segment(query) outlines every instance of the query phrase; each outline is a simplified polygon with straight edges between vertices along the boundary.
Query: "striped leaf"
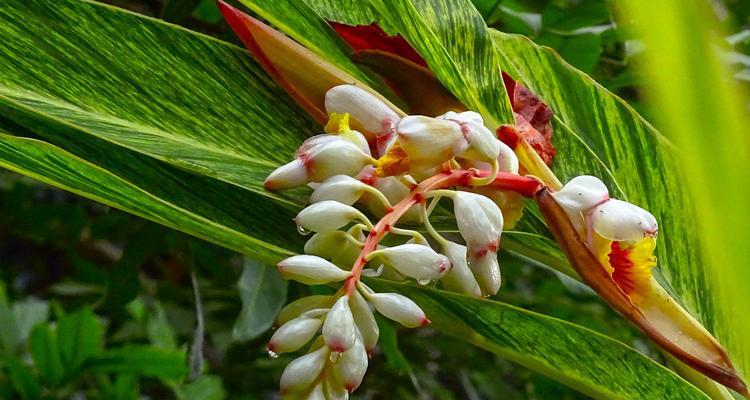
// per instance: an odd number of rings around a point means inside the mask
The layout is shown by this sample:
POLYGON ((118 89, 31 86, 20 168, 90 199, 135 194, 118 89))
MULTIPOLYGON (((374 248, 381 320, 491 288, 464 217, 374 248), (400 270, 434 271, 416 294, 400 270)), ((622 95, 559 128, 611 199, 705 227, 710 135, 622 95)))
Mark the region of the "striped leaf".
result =
POLYGON ((525 310, 500 302, 473 298, 452 293, 380 280, 371 279, 366 282, 376 291, 389 292, 397 291, 413 299, 426 313, 432 322, 429 326, 497 354, 507 359, 549 376, 594 398, 603 399, 709 399, 703 393, 673 373, 620 342, 585 328, 563 321, 525 310))
POLYGON ((205 175, 211 176, 250 190, 263 196, 271 196, 262 187, 263 178, 276 166, 286 161, 303 139, 318 132, 319 128, 280 90, 266 76, 245 51, 231 45, 160 22, 108 7, 75 0, 61 0, 52 4, 43 0, 11 0, 0 3, 0 54, 0 107, 8 111, 9 117, 33 129, 35 117, 78 128, 78 140, 87 141, 86 134, 205 175))

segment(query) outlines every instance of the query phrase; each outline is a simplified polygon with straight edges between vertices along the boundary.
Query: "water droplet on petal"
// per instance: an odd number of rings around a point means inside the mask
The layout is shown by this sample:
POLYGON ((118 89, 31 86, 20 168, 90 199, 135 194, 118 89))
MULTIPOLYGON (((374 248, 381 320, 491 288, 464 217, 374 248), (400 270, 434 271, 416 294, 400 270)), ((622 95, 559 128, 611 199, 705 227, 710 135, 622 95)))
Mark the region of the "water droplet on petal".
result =
POLYGON ((331 363, 335 363, 341 358, 342 354, 342 352, 332 351, 329 356, 329 359, 331 363))
POLYGON ((279 354, 278 354, 271 350, 268 350, 267 353, 270 358, 275 359, 279 357, 279 354))
POLYGON ((306 236, 311 234, 313 232, 303 227, 298 225, 297 228, 298 231, 301 235, 306 236))
POLYGON ((431 280, 427 279, 419 279, 418 278, 417 283, 423 286, 426 285, 430 284, 431 280))

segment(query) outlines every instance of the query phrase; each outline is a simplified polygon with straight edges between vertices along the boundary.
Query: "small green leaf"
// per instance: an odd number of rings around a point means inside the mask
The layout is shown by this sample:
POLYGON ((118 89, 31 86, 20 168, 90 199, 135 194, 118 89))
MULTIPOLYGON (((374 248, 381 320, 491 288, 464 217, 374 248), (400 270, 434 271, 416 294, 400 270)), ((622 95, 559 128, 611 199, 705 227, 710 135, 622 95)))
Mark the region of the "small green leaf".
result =
POLYGON ((279 311, 286 301, 287 284, 278 272, 276 268, 264 266, 254 261, 246 259, 242 274, 238 282, 238 287, 243 306, 232 331, 233 339, 237 341, 245 341, 253 339, 268 330, 272 325, 279 311))
POLYGON ((128 374, 136 376, 169 379, 178 379, 184 376, 188 371, 185 361, 185 353, 181 351, 160 349, 153 347, 137 345, 130 345, 106 350, 90 359, 83 368, 86 372, 128 374))
POLYGON ((66 372, 56 334, 49 325, 39 325, 33 329, 30 338, 30 352, 40 377, 45 384, 51 387, 56 387, 62 382, 66 374, 66 372))
POLYGON ((38 399, 41 394, 41 385, 28 369, 23 365, 21 361, 10 355, 0 355, 0 363, 6 370, 14 390, 25 400, 30 399, 28 400, 38 399))
POLYGON ((152 306, 147 318, 146 329, 146 333, 150 341, 155 347, 167 350, 177 350, 177 339, 174 330, 167 319, 164 309, 161 303, 155 301, 152 306))
POLYGON ((199 378, 195 381, 185 384, 174 389, 175 395, 178 400, 191 400, 195 399, 208 400, 221 400, 227 397, 223 387, 221 379, 215 376, 205 375, 199 378))
POLYGON ((84 308, 75 312, 66 315, 59 320, 57 326, 57 339, 61 354, 61 359, 69 375, 75 371, 91 357, 101 352, 103 347, 104 327, 89 308, 84 308))

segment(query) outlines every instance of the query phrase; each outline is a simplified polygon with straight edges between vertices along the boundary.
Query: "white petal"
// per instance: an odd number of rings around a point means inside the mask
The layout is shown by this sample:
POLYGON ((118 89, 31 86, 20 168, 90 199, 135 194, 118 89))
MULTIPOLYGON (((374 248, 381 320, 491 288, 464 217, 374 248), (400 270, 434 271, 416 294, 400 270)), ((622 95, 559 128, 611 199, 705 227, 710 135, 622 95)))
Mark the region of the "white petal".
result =
POLYGON ((321 318, 312 318, 304 316, 292 320, 279 327, 270 340, 268 346, 268 350, 278 354, 296 351, 312 339, 321 327, 323 322, 321 318))
POLYGON ((411 166, 416 169, 422 169, 436 166, 462 153, 468 148, 468 144, 458 123, 451 121, 423 116, 407 116, 400 121, 397 128, 400 144, 409 157, 411 166))
POLYGON ((354 345, 348 350, 342 353, 341 357, 336 362, 333 366, 333 371, 338 381, 342 383, 347 391, 352 392, 359 387, 364 377, 368 364, 368 354, 361 340, 356 339, 354 345))
POLYGON ((326 134, 319 134, 306 139, 298 149, 295 154, 297 156, 304 156, 308 154, 310 150, 314 148, 324 144, 341 140, 340 135, 326 134))
POLYGON ((500 145, 498 158, 499 172, 508 172, 518 174, 519 170, 519 161, 515 153, 506 143, 500 142, 500 145))
POLYGON ((652 236, 656 234, 658 230, 658 225, 654 216, 646 210, 632 204, 622 201, 614 199, 610 199, 597 207, 592 214, 593 223, 592 221, 593 228, 598 234, 608 239, 616 241, 631 240, 639 240, 646 236, 652 236))
POLYGON ((608 190, 605 184, 599 179, 593 176, 582 175, 574 178, 564 185, 561 190, 553 194, 556 201, 564 208, 571 211, 580 212, 585 212, 607 200, 609 196, 608 190))
POLYGON ((283 371, 280 381, 280 390, 282 394, 285 394, 302 390, 309 386, 318 378, 324 367, 330 353, 328 348, 324 346, 319 349, 293 360, 283 371))
POLYGON ((452 120, 462 122, 469 122, 474 123, 483 124, 483 119, 479 113, 472 111, 467 111, 459 113, 450 111, 436 118, 452 120))
POLYGON ((328 113, 335 113, 342 114, 347 113, 362 126, 365 130, 379 135, 388 132, 399 119, 398 114, 382 101, 370 92, 352 85, 339 85, 328 90, 325 97, 325 108, 328 113))
POLYGON ((443 248, 443 253, 450 259, 452 266, 451 270, 440 280, 445 289, 452 291, 477 297, 481 297, 482 293, 477 281, 469 267, 467 261, 467 250, 465 246, 451 242, 447 242, 443 248))
POLYGON ((282 275, 287 279, 292 279, 296 281, 310 285, 324 284, 343 280, 349 277, 350 273, 339 268, 330 262, 316 256, 306 255, 296 255, 288 258, 279 263, 277 266, 282 275))
POLYGON ((344 226, 361 215, 359 211, 353 207, 334 201, 327 200, 312 204, 301 211, 295 218, 295 222, 298 226, 310 231, 321 232, 336 230, 344 226))
POLYGON ((344 204, 353 205, 366 190, 366 185, 360 181, 347 175, 335 175, 322 182, 313 192, 310 197, 310 202, 315 203, 326 200, 334 200, 344 204))
POLYGON ((331 308, 324 322, 322 332, 326 345, 331 351, 338 352, 342 352, 347 350, 353 346, 356 336, 356 328, 351 310, 349 306, 349 296, 341 296, 334 304, 331 308))
POLYGON ((341 383, 337 381, 336 377, 332 374, 326 378, 323 384, 326 400, 349 400, 349 392, 345 389, 341 383))
POLYGON ((377 311, 387 318, 398 322, 406 327, 413 328, 427 325, 429 321, 422 310, 413 301, 406 297, 395 293, 375 293, 371 295, 370 301, 377 311))
POLYGON ((327 400, 326 397, 323 387, 323 383, 321 382, 314 386, 310 393, 307 395, 306 400, 327 400))
POLYGON ((454 212, 459 230, 462 236, 466 240, 468 247, 480 248, 490 246, 497 246, 502 232, 503 224, 503 217, 499 207, 490 199, 479 194, 467 192, 457 192, 453 199, 454 203, 454 212))
POLYGON ((299 158, 295 158, 294 160, 274 170, 264 181, 264 187, 269 190, 281 190, 301 186, 307 183, 309 180, 308 172, 303 163, 299 158))
POLYGON ((411 243, 395 246, 383 249, 379 251, 378 256, 383 262, 391 266, 400 273, 420 281, 429 281, 438 279, 447 273, 451 265, 447 257, 434 251, 434 250, 427 246, 411 243))
POLYGON ((367 352, 371 353, 374 349, 377 343, 379 336, 379 328, 369 305, 362 296, 362 295, 355 291, 351 298, 350 305, 355 322, 355 323, 361 334, 363 343, 367 352))
POLYGON ((331 141, 313 148, 306 154, 308 158, 305 164, 307 168, 310 181, 317 182, 321 182, 335 175, 341 174, 346 175, 353 176, 360 172, 364 167, 371 164, 372 158, 364 152, 356 145, 346 140, 340 139, 339 140, 331 141))
POLYGON ((487 162, 492 162, 498 158, 500 154, 502 142, 488 129, 482 123, 466 122, 461 124, 461 127, 469 144, 469 148, 460 155, 464 158, 487 162))
POLYGON ((497 294, 501 285, 501 275, 496 252, 485 252, 482 256, 474 258, 470 260, 470 267, 480 287, 484 293, 491 295, 497 294))

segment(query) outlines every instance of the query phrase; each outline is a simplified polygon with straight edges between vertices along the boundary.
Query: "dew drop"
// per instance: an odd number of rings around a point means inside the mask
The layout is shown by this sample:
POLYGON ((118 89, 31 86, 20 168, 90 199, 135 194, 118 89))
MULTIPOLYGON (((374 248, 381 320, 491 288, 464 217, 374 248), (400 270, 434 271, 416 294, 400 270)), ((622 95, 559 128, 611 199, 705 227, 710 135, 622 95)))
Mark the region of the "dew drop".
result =
POLYGON ((271 350, 268 350, 267 353, 270 358, 275 359, 279 357, 279 354, 271 350))
POLYGON ((313 232, 309 230, 299 225, 298 224, 297 229, 298 231, 301 235, 306 236, 311 234, 313 232))
POLYGON ((329 359, 331 363, 335 363, 341 358, 342 354, 342 352, 332 351, 329 356, 329 359))
POLYGON ((427 279, 419 279, 418 278, 417 283, 423 286, 426 285, 430 284, 431 280, 427 279))

